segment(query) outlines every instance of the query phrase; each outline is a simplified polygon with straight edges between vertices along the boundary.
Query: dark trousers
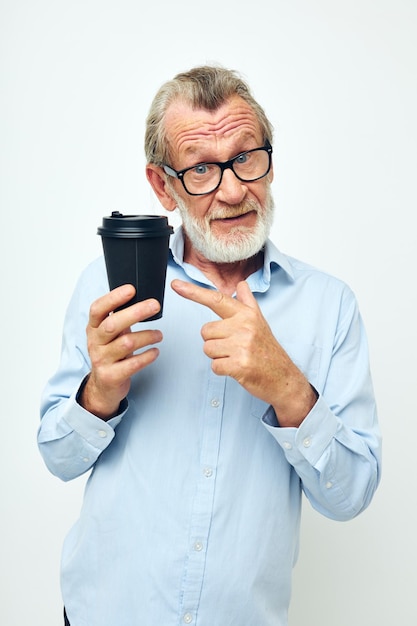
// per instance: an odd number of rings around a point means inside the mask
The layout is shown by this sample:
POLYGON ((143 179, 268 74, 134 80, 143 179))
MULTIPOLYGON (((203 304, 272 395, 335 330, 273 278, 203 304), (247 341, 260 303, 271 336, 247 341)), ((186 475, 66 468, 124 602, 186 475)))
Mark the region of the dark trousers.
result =
POLYGON ((65 609, 64 607, 64 626, 70 626, 70 622, 68 620, 65 609))

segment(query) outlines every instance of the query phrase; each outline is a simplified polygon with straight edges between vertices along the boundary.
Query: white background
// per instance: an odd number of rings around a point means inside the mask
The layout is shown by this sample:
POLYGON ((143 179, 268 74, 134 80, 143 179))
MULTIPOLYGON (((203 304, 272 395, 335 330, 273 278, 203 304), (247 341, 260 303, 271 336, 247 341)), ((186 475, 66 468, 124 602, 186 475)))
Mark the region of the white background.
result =
POLYGON ((0 123, 1 385, 0 494, 1 518, 0 561, 0 623, 4 626, 58 626, 61 622, 59 563, 62 540, 78 514, 85 479, 65 484, 47 473, 36 446, 41 387, 57 366, 64 312, 80 270, 102 251, 96 229, 104 215, 115 209, 125 212, 161 212, 144 179, 143 125, 152 97, 161 83, 193 65, 215 61, 242 72, 275 126, 275 194, 277 210, 272 238, 282 250, 345 279, 357 294, 368 333, 384 443, 383 480, 371 507, 357 519, 346 523, 331 522, 304 506, 300 560, 295 569, 290 626, 387 626, 417 623, 416 584, 416 366, 416 285, 417 3, 413 0, 274 0, 142 2, 138 0, 0 0, 0 123))

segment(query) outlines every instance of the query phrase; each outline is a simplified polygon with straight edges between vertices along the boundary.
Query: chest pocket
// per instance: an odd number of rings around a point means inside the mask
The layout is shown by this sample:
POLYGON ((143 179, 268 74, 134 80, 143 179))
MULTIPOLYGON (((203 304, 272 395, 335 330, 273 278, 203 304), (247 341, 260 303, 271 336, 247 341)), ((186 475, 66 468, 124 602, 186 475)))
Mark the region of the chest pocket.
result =
MULTIPOLYGON (((290 341, 285 344, 281 344, 291 359, 302 372, 313 387, 320 391, 318 387, 321 353, 320 347, 295 341, 290 341)), ((265 402, 253 396, 251 406, 251 415, 260 419, 267 409, 269 405, 265 402)))

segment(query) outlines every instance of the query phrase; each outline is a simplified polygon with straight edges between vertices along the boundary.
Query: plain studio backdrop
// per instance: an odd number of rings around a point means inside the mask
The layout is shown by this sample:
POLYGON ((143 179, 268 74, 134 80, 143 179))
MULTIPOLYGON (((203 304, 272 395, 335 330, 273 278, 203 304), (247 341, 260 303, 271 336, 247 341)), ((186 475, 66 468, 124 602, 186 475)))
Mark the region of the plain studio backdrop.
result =
POLYGON ((1 93, 0 98, 0 218, 2 363, 1 388, 1 466, 0 623, 4 626, 58 626, 61 622, 59 566, 62 541, 79 513, 85 478, 64 484, 47 472, 36 446, 40 391, 58 364, 64 312, 80 271, 102 251, 96 230, 103 216, 116 209, 122 212, 162 213, 144 177, 143 125, 153 95, 162 82, 198 63, 217 62, 242 72, 275 126, 274 154, 276 215, 271 239, 283 250, 344 279, 356 293, 367 329, 384 443, 382 483, 369 510, 351 522, 339 523, 323 518, 304 502, 300 558, 295 568, 290 626, 382 626, 417 623, 416 584, 416 365, 416 289, 417 3, 413 0, 275 0, 144 2, 136 0, 0 0, 1 93))

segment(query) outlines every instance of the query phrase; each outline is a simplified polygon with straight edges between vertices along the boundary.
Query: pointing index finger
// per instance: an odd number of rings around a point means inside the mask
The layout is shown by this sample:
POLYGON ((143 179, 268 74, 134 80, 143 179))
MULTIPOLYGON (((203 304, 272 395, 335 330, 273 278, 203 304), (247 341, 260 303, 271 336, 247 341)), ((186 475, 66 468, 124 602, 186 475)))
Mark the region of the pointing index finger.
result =
POLYGON ((235 299, 217 290, 205 288, 199 286, 179 279, 172 280, 171 286, 176 293, 187 299, 203 305, 209 308, 223 319, 231 317, 243 306, 235 299))

